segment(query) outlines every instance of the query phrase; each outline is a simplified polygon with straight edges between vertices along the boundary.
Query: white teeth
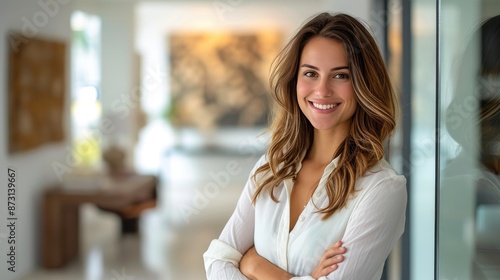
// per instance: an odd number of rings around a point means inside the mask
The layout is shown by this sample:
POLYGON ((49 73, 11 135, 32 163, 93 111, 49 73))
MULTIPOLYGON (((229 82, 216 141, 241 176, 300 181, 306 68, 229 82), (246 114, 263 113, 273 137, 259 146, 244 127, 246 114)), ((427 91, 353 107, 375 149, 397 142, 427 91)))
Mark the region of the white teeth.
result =
POLYGON ((337 104, 333 104, 323 105, 325 104, 312 103, 314 107, 315 107, 322 110, 326 110, 331 109, 339 105, 337 104))

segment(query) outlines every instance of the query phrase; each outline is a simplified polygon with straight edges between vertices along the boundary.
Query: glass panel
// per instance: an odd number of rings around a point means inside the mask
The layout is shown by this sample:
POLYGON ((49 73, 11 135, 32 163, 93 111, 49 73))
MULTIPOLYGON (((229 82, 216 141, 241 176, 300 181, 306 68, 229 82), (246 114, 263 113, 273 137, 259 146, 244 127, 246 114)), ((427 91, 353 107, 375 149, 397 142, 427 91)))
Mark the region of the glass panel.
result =
POLYGON ((500 279, 500 112, 500 15, 500 1, 441 0, 439 35, 439 54, 440 76, 439 95, 440 99, 439 110, 440 123, 439 146, 440 179, 438 192, 439 204, 438 214, 437 279, 500 279))
MULTIPOLYGON (((435 179, 436 121, 436 9, 436 0, 417 0, 412 2, 412 28, 411 91, 412 115, 410 139, 410 154, 409 161, 404 164, 410 164, 410 218, 411 222, 410 231, 410 279, 414 280, 427 279, 433 279, 434 273, 435 196, 435 179)), ((403 114, 409 109, 403 103, 403 114)))

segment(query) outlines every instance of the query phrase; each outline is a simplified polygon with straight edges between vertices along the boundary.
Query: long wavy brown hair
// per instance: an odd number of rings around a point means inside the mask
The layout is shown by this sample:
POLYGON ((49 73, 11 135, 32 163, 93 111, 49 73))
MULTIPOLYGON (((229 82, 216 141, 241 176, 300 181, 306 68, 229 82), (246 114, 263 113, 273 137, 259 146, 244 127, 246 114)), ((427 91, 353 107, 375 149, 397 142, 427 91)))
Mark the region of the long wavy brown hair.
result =
POLYGON ((303 155, 312 145, 314 128, 299 108, 296 89, 300 57, 305 45, 313 38, 320 37, 332 39, 342 43, 345 48, 354 91, 358 105, 351 125, 349 134, 334 154, 334 158, 339 157, 338 166, 329 176, 326 189, 329 200, 328 206, 317 211, 324 214, 324 220, 345 206, 349 198, 355 191, 355 181, 383 158, 385 142, 395 129, 398 110, 396 97, 382 57, 373 36, 361 22, 347 14, 337 14, 321 13, 304 24, 278 55, 273 63, 270 76, 271 94, 274 100, 272 122, 268 130, 271 134, 270 145, 266 154, 268 161, 257 169, 253 177, 257 187, 253 199, 254 203, 261 192, 267 189, 274 201, 278 202, 272 191, 284 180, 295 177, 297 167, 303 155))

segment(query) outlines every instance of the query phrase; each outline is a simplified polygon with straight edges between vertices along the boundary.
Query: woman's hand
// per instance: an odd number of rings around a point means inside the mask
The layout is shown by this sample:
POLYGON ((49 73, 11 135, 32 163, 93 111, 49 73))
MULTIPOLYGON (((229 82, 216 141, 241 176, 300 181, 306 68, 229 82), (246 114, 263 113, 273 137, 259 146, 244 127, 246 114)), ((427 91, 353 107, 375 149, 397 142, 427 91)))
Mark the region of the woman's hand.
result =
POLYGON ((325 276, 336 270, 338 268, 338 264, 344 260, 343 254, 347 251, 345 247, 341 247, 342 245, 342 241, 338 241, 331 246, 327 249, 325 251, 318 264, 311 274, 312 278, 318 279, 323 276, 325 276))

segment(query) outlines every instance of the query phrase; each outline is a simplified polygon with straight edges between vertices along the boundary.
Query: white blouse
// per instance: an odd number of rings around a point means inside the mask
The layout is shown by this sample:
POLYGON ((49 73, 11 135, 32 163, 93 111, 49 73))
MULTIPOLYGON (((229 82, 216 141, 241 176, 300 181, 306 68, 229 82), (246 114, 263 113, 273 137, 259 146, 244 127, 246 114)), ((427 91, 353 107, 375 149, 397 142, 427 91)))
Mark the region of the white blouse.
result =
POLYGON ((405 178, 397 174, 384 159, 362 177, 357 179, 355 187, 357 191, 344 208, 323 221, 314 204, 321 208, 325 207, 328 203, 325 187, 329 174, 336 168, 338 159, 333 160, 325 169, 318 186, 306 207, 301 214, 294 228, 289 234, 290 210, 289 201, 293 183, 291 179, 286 180, 273 190, 278 203, 274 202, 267 191, 263 191, 257 199, 255 205, 252 204, 252 197, 256 188, 251 177, 257 168, 267 161, 263 155, 252 171, 234 212, 222 232, 219 238, 212 241, 208 249, 203 256, 208 279, 222 280, 227 279, 248 279, 239 271, 239 263, 243 255, 250 247, 255 246, 257 253, 282 269, 295 276, 291 279, 315 279, 309 275, 316 266, 325 250, 334 243, 341 240, 347 249, 344 261, 340 263, 336 271, 319 279, 352 279, 363 280, 380 279, 383 270, 384 262, 404 231, 407 196, 405 178))

